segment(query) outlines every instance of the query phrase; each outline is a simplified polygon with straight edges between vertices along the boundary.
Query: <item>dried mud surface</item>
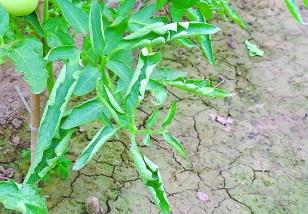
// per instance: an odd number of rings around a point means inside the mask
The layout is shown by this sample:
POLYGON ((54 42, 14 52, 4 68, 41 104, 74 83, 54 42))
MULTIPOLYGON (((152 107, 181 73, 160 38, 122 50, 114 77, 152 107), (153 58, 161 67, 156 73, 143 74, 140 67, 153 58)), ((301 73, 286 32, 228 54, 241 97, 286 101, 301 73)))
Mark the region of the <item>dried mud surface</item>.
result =
MULTIPOLYGON (((191 77, 204 79, 208 77, 217 82, 224 80, 222 87, 234 93, 234 97, 223 100, 202 99, 173 91, 169 101, 177 100, 179 109, 171 131, 183 142, 189 157, 185 160, 176 155, 160 138, 153 138, 153 146, 141 149, 149 158, 159 165, 173 213, 177 214, 222 213, 286 213, 297 214, 308 213, 308 114, 308 28, 293 22, 281 1, 243 1, 235 1, 234 5, 249 24, 245 30, 241 29, 233 24, 221 22, 217 23, 224 30, 214 37, 215 53, 218 65, 214 68, 208 65, 199 51, 179 48, 165 48, 165 64, 181 68, 191 77), (248 39, 259 45, 266 52, 263 58, 249 58, 243 42, 248 39)), ((99 198, 105 213, 160 213, 138 177, 127 151, 128 142, 122 142, 108 142, 101 151, 87 167, 78 172, 72 172, 70 180, 51 179, 49 186, 43 186, 43 191, 46 196, 51 214, 63 213, 68 214, 85 213, 84 202, 89 195, 99 198)), ((11 141, 13 136, 25 136, 28 132, 24 127, 18 134, 13 131, 2 131, 1 138, 8 144, 1 143, 0 165, 14 168, 17 181, 26 168, 14 158, 16 151, 21 151, 20 146, 13 146, 11 141), (14 152, 10 155, 3 154, 3 148, 10 149, 14 152)), ((75 160, 87 141, 100 127, 96 124, 84 128, 72 141, 70 157, 75 160)), ((140 109, 140 119, 144 120, 150 114, 150 104, 145 104, 140 109)), ((1 97, 9 91, 1 91, 1 97)), ((28 138, 22 138, 22 142, 28 142, 28 138)))

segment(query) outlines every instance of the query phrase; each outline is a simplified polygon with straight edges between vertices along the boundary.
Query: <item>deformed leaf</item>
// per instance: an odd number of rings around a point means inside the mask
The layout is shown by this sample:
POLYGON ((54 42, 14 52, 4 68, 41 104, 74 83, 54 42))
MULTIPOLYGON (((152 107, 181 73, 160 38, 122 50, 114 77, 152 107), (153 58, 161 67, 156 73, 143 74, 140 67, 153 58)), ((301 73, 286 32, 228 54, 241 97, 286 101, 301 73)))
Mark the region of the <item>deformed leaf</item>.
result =
POLYGON ((150 129, 154 126, 158 119, 160 114, 160 110, 158 109, 156 109, 156 111, 155 109, 147 120, 146 123, 146 128, 149 129, 150 129))
POLYGON ((39 195, 39 188, 38 190, 35 186, 24 184, 26 185, 22 185, 17 183, 13 181, 0 181, 0 201, 4 206, 7 209, 14 210, 20 212, 24 214, 47 214, 48 212, 47 207, 45 203, 45 199, 39 195))
POLYGON ((98 68, 91 66, 85 66, 83 71, 77 83, 74 91, 74 95, 77 96, 82 96, 87 94, 93 90, 95 89, 98 78, 102 77, 101 76, 101 74, 98 68))
POLYGON ((35 169, 35 172, 31 174, 27 174, 26 178, 24 179, 24 183, 31 184, 36 184, 46 176, 49 171, 53 169, 64 154, 65 153, 72 135, 73 134, 75 130, 71 129, 72 130, 60 130, 60 137, 58 138, 54 138, 51 145, 48 149, 44 151, 43 159, 35 169))
POLYGON ((44 112, 42 116, 40 127, 38 133, 38 142, 35 153, 34 161, 31 165, 27 174, 27 178, 31 176, 44 158, 44 152, 50 148, 53 139, 58 132, 61 120, 64 114, 65 109, 70 98, 74 90, 76 84, 79 78, 82 68, 78 63, 69 63, 66 65, 64 65, 56 81, 50 96, 47 102, 44 112))
POLYGON ((152 96, 153 97, 152 102, 154 105, 162 105, 165 101, 168 95, 167 91, 162 83, 154 80, 150 80, 147 86, 147 90, 150 91, 150 92, 152 96))
POLYGON ((36 39, 32 38, 29 38, 24 40, 11 50, 8 55, 10 59, 11 58, 15 65, 17 70, 21 72, 24 76, 24 80, 28 83, 30 87, 32 92, 37 93, 41 93, 45 88, 47 83, 48 73, 46 68, 46 64, 43 58, 43 50, 42 43, 36 39))
POLYGON ((215 65, 215 61, 214 57, 213 48, 211 37, 211 35, 206 35, 204 36, 198 36, 197 38, 204 55, 206 56, 208 60, 211 65, 215 65))
POLYGON ((6 10, 4 10, 0 5, 0 18, 1 16, 0 23, 0 38, 4 36, 5 32, 6 33, 9 28, 9 15, 6 10))
POLYGON ((59 60, 65 60, 63 61, 71 60, 76 61, 77 58, 78 60, 80 53, 81 52, 72 45, 64 45, 66 46, 61 46, 54 48, 51 49, 45 57, 46 60, 51 62, 59 60))
POLYGON ((260 49, 254 44, 250 42, 247 40, 246 39, 245 43, 247 50, 248 48, 249 56, 253 57, 254 56, 262 56, 264 55, 264 51, 260 49))
POLYGON ((177 108, 176 106, 176 102, 173 102, 170 107, 168 112, 162 124, 163 129, 164 129, 170 125, 175 116, 177 108))
POLYGON ((171 134, 169 133, 164 133, 163 136, 166 142, 178 152, 181 156, 186 157, 186 154, 184 146, 180 143, 178 139, 171 134))
POLYGON ((89 18, 87 14, 81 9, 68 0, 56 0, 57 3, 60 7, 67 22, 72 26, 73 26, 76 31, 79 32, 83 33, 84 35, 88 33, 89 29, 88 26, 88 22, 89 18))
POLYGON ((92 46, 92 48, 94 51, 98 56, 102 56, 104 52, 105 42, 105 38, 103 25, 102 14, 101 10, 100 5, 97 0, 92 0, 92 4, 91 6, 89 19, 90 31, 90 35, 92 46))
POLYGON ((63 124, 61 128, 65 129, 69 129, 83 125, 99 119, 102 114, 106 111, 106 109, 100 101, 96 99, 91 99, 72 109, 68 117, 63 124))
POLYGON ((140 154, 137 144, 135 140, 135 136, 132 136, 131 141, 131 146, 130 150, 131 156, 135 164, 135 166, 140 176, 142 181, 146 186, 152 197, 157 205, 160 209, 162 213, 166 214, 170 212, 170 208, 167 196, 164 189, 162 178, 161 178, 159 170, 157 166, 145 156, 142 154, 140 154))
POLYGON ((180 78, 177 79, 172 81, 164 81, 164 83, 185 91, 193 93, 199 96, 206 96, 215 98, 216 97, 222 97, 220 98, 232 96, 232 94, 223 90, 224 89, 217 88, 212 86, 211 82, 208 80, 195 80, 180 78))
POLYGON ((104 127, 98 132, 87 146, 83 151, 82 153, 76 161, 73 167, 73 170, 79 170, 83 168, 92 158, 105 143, 112 137, 113 137, 118 130, 110 127, 104 127))

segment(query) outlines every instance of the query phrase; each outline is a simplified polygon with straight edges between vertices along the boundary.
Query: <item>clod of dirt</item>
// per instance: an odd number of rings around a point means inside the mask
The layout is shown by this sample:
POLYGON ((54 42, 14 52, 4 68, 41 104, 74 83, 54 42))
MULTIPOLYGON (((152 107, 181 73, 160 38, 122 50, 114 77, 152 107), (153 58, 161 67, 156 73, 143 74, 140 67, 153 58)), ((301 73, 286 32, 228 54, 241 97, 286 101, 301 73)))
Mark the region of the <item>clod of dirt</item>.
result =
POLYGON ((203 192, 197 192, 197 197, 201 202, 206 203, 210 202, 209 196, 205 193, 203 192))
POLYGON ((12 139, 11 143, 12 141, 12 145, 13 144, 17 146, 21 143, 21 141, 19 137, 18 136, 14 136, 12 139))
POLYGON ((211 114, 210 116, 213 118, 211 119, 225 126, 230 125, 234 124, 233 123, 233 119, 232 118, 228 116, 228 117, 221 116, 219 115, 215 115, 211 114))
POLYGON ((11 168, 6 169, 2 166, 0 166, 0 180, 4 180, 6 181, 13 177, 14 173, 14 170, 11 168))
POLYGON ((12 123, 13 127, 16 129, 17 129, 21 128, 22 124, 22 120, 20 120, 16 118, 14 118, 11 123, 12 123))
POLYGON ((104 214, 104 210, 103 209, 100 205, 100 203, 98 199, 99 198, 97 198, 93 196, 89 196, 86 200, 85 204, 87 213, 90 214, 104 214))

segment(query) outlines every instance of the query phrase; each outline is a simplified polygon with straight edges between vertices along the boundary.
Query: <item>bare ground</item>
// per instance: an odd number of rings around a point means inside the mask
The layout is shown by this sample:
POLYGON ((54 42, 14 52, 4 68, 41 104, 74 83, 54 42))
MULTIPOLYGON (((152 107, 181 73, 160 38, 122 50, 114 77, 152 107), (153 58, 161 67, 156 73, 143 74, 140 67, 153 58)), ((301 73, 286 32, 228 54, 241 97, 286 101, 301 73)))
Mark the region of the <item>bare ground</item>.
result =
MULTIPOLYGON (((175 91, 169 91, 173 94, 169 101, 178 100, 179 108, 176 120, 173 124, 171 130, 184 144, 189 154, 186 160, 181 159, 159 138, 154 138, 152 148, 142 148, 146 155, 160 166, 161 172, 172 208, 172 212, 178 214, 190 213, 194 214, 205 213, 282 213, 301 214, 308 213, 308 130, 308 28, 295 23, 290 17, 281 1, 258 1, 238 0, 234 4, 249 24, 245 30, 239 28, 235 25, 221 22, 217 23, 224 30, 214 37, 215 53, 218 62, 215 68, 208 65, 199 51, 170 47, 165 50, 165 64, 181 68, 192 77, 213 79, 216 83, 224 79, 222 87, 234 93, 234 97, 223 100, 202 99, 175 91), (243 42, 248 39, 259 45, 266 52, 263 58, 249 58, 243 42)), ((85 212, 84 200, 91 195, 98 197, 105 211, 109 213, 158 213, 158 210, 137 175, 127 151, 128 142, 109 142, 86 168, 78 172, 72 172, 70 180, 51 179, 49 186, 43 186, 44 195, 48 195, 48 204, 51 214, 72 214, 85 212)), ((20 128, 13 127, 13 119, 25 120, 26 111, 21 115, 22 103, 12 116, 8 117, 8 122, 0 130, 0 137, 3 141, 0 145, 0 166, 15 168, 15 179, 20 180, 26 167, 17 153, 29 143, 27 124, 20 128), (20 137, 20 145, 14 145, 13 137, 20 137)), ((90 137, 99 129, 96 124, 87 127, 72 140, 70 158, 75 159, 90 137)), ((144 104, 140 110, 141 121, 150 113, 150 104, 144 104)), ((1 88, 0 104, 7 103, 4 94, 14 93, 1 88)), ((2 67, 0 74, 2 83, 6 83, 8 77, 2 77, 10 67, 2 67)))

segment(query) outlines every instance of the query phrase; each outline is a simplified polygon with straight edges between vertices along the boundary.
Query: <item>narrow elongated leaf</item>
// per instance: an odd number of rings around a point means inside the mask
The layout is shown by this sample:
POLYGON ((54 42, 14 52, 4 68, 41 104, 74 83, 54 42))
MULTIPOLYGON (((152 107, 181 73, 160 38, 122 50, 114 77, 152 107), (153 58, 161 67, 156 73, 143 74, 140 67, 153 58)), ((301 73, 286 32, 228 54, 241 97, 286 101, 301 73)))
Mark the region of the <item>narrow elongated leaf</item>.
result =
POLYGON ((3 37, 4 35, 7 31, 9 27, 9 15, 0 5, 0 18, 1 16, 0 23, 0 37, 3 37))
POLYGON ((49 47, 54 48, 61 46, 72 46, 74 45, 74 41, 72 37, 67 33, 59 30, 54 30, 56 31, 46 31, 46 37, 47 43, 49 47))
POLYGON ((218 0, 220 4, 228 15, 232 20, 243 28, 244 28, 246 24, 245 23, 244 21, 236 11, 232 8, 231 8, 226 0, 218 0))
POLYGON ((24 183, 31 184, 36 184, 46 176, 48 172, 54 168, 57 164, 61 157, 63 157, 64 153, 65 153, 72 135, 73 134, 75 130, 71 129, 73 130, 60 130, 60 137, 58 138, 53 139, 51 146, 46 150, 44 152, 43 159, 35 169, 35 172, 31 174, 27 174, 26 178, 24 179, 24 183))
POLYGON ((172 103, 166 116, 162 124, 163 129, 164 129, 170 125, 175 116, 177 108, 176 106, 176 102, 175 102, 173 103, 172 103))
POLYGON ((47 214, 48 212, 47 207, 45 203, 45 199, 39 195, 39 188, 38 190, 35 186, 29 185, 23 185, 16 183, 13 181, 0 181, 0 201, 4 206, 7 209, 14 210, 20 212, 24 214, 47 214))
POLYGON ((88 23, 89 18, 87 14, 81 9, 72 3, 68 0, 56 0, 57 3, 60 7, 66 20, 75 30, 84 34, 84 35, 88 33, 89 30, 88 23))
POLYGON ((65 121, 62 126, 63 129, 69 129, 83 125, 96 120, 100 118, 100 117, 106 110, 102 103, 96 99, 91 99, 72 109, 72 110, 69 114, 68 118, 65 121))
POLYGON ((163 136, 166 142, 178 152, 181 156, 186 157, 186 154, 184 146, 180 143, 178 139, 171 134, 170 133, 166 133, 164 134, 163 135, 163 136))
POLYGON ((82 96, 87 94, 93 90, 95 89, 98 78, 102 77, 101 76, 101 74, 97 67, 90 66, 85 66, 83 71, 77 83, 74 91, 74 95, 77 96, 82 96))
POLYGON ((155 109, 147 120, 146 123, 146 128, 149 129, 150 129, 154 126, 158 119, 160 114, 160 110, 158 109, 156 109, 156 111, 155 109))
POLYGON ((106 91, 105 86, 102 80, 99 79, 97 82, 96 88, 97 94, 99 98, 99 99, 106 108, 107 108, 111 115, 114 120, 119 124, 121 123, 121 120, 119 119, 126 117, 121 114, 121 113, 116 111, 113 106, 110 102, 106 91))
POLYGON ((290 12, 294 19, 300 23, 305 24, 305 22, 304 22, 300 13, 299 9, 295 0, 285 0, 285 3, 290 12))
POLYGON ((79 170, 83 168, 92 158, 105 143, 112 137, 113 137, 118 130, 119 129, 114 129, 110 127, 104 127, 106 128, 102 128, 94 137, 88 145, 83 151, 82 153, 76 161, 73 167, 73 170, 79 170))
POLYGON ((219 88, 216 88, 212 86, 210 81, 206 80, 189 80, 182 78, 178 78, 177 80, 171 81, 167 81, 163 82, 166 84, 170 84, 170 85, 182 90, 193 93, 199 96, 218 97, 227 97, 232 96, 232 94, 223 90, 219 88))
POLYGON ((132 136, 131 141, 131 146, 130 150, 131 156, 135 164, 135 166, 140 176, 142 181, 146 186, 151 195, 155 202, 162 212, 162 213, 166 214, 170 212, 170 208, 169 204, 164 188, 163 183, 158 167, 145 156, 142 154, 140 154, 138 147, 135 140, 135 136, 132 136))
POLYGON ((16 47, 8 53, 9 58, 11 58, 15 65, 17 70, 23 74, 24 80, 28 83, 30 87, 32 92, 36 93, 40 93, 44 90, 47 83, 48 73, 46 68, 46 64, 43 58, 43 51, 41 42, 33 38, 23 40, 20 44, 19 42, 16 47))
POLYGON ((101 8, 100 9, 100 5, 97 0, 92 0, 92 5, 91 5, 89 21, 90 29, 90 36, 91 40, 92 48, 94 51, 98 56, 102 56, 104 53, 105 40, 103 24, 101 8))
POLYGON ((29 170, 26 177, 30 177, 35 171, 35 170, 43 159, 44 153, 51 145, 53 139, 58 131, 60 124, 61 120, 68 102, 74 90, 76 84, 78 80, 82 69, 79 64, 75 62, 76 63, 69 63, 66 65, 64 65, 57 79, 50 96, 47 102, 44 113, 42 117, 40 127, 38 133, 38 142, 35 153, 34 161, 29 170))
POLYGON ((124 112, 123 110, 113 95, 110 91, 105 85, 104 88, 105 86, 105 91, 107 96, 110 103, 116 111, 123 114, 124 112))
POLYGON ((211 35, 206 35, 204 36, 198 36, 197 38, 204 55, 206 56, 208 60, 211 65, 215 65, 215 61, 214 57, 213 48, 211 37, 211 35))

